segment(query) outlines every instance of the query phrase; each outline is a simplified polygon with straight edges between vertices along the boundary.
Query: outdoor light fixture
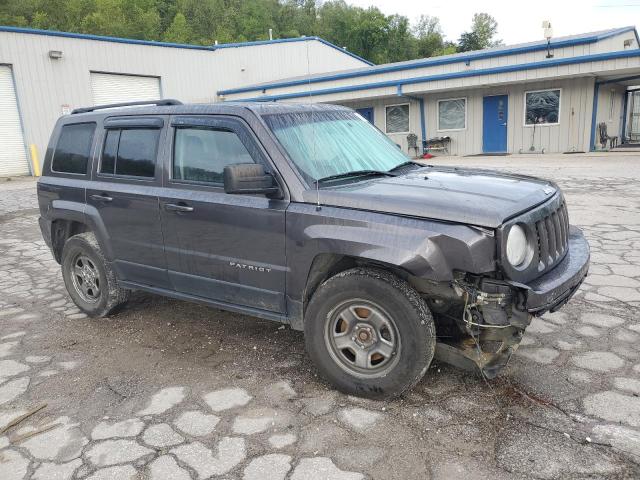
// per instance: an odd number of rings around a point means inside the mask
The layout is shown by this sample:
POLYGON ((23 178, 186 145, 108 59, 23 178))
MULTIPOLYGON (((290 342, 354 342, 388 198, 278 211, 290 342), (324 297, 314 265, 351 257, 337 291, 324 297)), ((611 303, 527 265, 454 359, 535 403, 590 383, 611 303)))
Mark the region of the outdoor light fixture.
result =
POLYGON ((546 38, 547 42, 547 53, 546 58, 553 58, 553 55, 550 50, 550 42, 553 35, 553 33, 550 21, 546 20, 542 22, 542 27, 544 30, 544 37, 546 38))
POLYGON ((50 50, 48 53, 49 58, 56 60, 62 58, 63 54, 63 52, 58 50, 50 50))

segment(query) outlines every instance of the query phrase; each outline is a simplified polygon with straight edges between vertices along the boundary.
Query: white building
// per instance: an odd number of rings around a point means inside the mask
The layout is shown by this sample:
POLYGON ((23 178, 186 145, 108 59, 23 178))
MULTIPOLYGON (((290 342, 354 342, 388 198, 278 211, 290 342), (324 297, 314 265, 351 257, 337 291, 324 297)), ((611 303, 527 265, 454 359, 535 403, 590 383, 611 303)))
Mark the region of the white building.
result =
POLYGON ((421 140, 442 136, 450 137, 449 152, 456 155, 528 151, 561 152, 587 151, 600 146, 599 124, 605 123, 608 135, 623 141, 640 141, 640 90, 632 101, 633 85, 640 85, 640 49, 638 35, 634 26, 555 39, 548 46, 544 41, 377 66, 320 38, 312 37, 207 46, 186 45, 0 26, 0 176, 27 174, 39 168, 34 159, 42 160, 53 124, 59 116, 77 107, 128 101, 175 98, 185 102, 209 102, 246 99, 261 101, 325 102, 343 104, 358 109, 407 152, 407 135, 414 133, 421 140))
POLYGON ((525 152, 578 152, 601 148, 599 124, 605 123, 607 136, 618 137, 618 144, 628 136, 627 118, 634 115, 629 108, 631 87, 640 83, 640 49, 638 35, 634 27, 616 29, 553 39, 548 46, 546 41, 499 47, 485 50, 383 65, 361 67, 346 71, 318 74, 217 91, 222 100, 250 99, 260 101, 326 102, 343 104, 358 109, 407 152, 407 134, 414 133, 420 140, 443 136, 450 137, 449 152, 455 155, 525 152))
POLYGON ((348 69, 372 65, 356 55, 316 37, 311 37, 210 46, 185 45, 0 26, 0 176, 29 174, 31 167, 32 144, 41 163, 54 122, 59 116, 77 107, 128 101, 167 98, 177 98, 184 102, 214 102, 218 90, 306 74, 348 69))

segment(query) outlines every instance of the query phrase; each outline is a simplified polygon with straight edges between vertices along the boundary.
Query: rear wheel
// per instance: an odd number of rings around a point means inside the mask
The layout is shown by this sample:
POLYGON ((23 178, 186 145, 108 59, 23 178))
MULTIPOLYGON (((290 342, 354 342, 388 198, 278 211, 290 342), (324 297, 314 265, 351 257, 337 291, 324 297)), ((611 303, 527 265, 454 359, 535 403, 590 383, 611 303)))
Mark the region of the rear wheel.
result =
POLYGON ((67 240, 63 248, 61 265, 64 282, 68 292, 75 304, 84 312, 93 317, 101 317, 109 315, 129 299, 129 291, 119 287, 116 276, 109 262, 107 262, 93 233, 87 232, 73 236, 67 240))
POLYGON ((422 378, 433 358, 435 346, 435 329, 433 319, 426 304, 416 291, 403 280, 384 270, 365 268, 355 268, 338 274, 324 282, 315 293, 308 307, 305 322, 305 339, 308 352, 321 374, 343 392, 373 398, 381 398, 400 395, 413 386, 422 378))

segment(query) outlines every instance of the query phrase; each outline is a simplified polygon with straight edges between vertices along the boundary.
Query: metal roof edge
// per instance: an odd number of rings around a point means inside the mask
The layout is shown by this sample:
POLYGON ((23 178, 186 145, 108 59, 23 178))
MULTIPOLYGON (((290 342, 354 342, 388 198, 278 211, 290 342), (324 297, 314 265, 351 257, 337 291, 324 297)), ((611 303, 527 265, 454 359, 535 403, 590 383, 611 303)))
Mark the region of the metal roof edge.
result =
POLYGON ((278 43, 288 43, 313 40, 335 49, 356 59, 370 66, 374 66, 375 64, 363 58, 320 37, 314 36, 310 36, 306 37, 301 37, 267 40, 263 40, 247 42, 234 43, 220 44, 214 47, 220 49, 229 48, 233 48, 249 46, 264 45, 278 43))
POLYGON ((636 39, 638 39, 638 32, 637 32, 635 27, 633 26, 626 26, 628 27, 623 27, 606 32, 599 35, 597 35, 597 39, 600 40, 606 39, 620 34, 625 33, 628 31, 634 31, 635 33, 636 39))
POLYGON ((22 27, 0 26, 0 32, 20 33, 29 34, 70 38, 129 44, 175 48, 193 49, 214 51, 216 47, 212 46, 184 44, 146 40, 133 39, 107 36, 50 30, 34 29, 22 27))
POLYGON ((190 49, 212 51, 228 48, 235 48, 283 43, 289 43, 305 41, 317 41, 352 57, 370 66, 374 64, 345 49, 339 47, 324 39, 314 36, 244 42, 222 44, 210 46, 206 45, 198 45, 135 39, 79 33, 17 27, 0 25, 0 32, 19 33, 81 39, 119 43, 161 47, 190 49))
POLYGON ((277 95, 267 95, 245 99, 241 101, 268 101, 283 100, 293 98, 311 97, 315 95, 323 95, 381 88, 443 80, 512 72, 526 70, 598 61, 640 56, 640 49, 615 51, 568 58, 552 59, 522 64, 496 67, 472 71, 463 71, 419 77, 392 80, 362 84, 307 91, 295 92, 277 95))
MULTIPOLYGON (((323 76, 311 78, 303 78, 286 81, 282 81, 218 91, 217 95, 226 95, 278 88, 315 83, 386 73, 463 62, 516 54, 547 50, 547 43, 540 43, 519 47, 507 48, 499 50, 481 51, 472 52, 466 55, 451 57, 433 57, 408 64, 393 64, 374 66, 370 69, 330 74, 323 76)), ((551 41, 551 48, 559 48, 592 43, 632 30, 638 35, 634 27, 622 27, 605 33, 581 38, 556 41, 551 41)))

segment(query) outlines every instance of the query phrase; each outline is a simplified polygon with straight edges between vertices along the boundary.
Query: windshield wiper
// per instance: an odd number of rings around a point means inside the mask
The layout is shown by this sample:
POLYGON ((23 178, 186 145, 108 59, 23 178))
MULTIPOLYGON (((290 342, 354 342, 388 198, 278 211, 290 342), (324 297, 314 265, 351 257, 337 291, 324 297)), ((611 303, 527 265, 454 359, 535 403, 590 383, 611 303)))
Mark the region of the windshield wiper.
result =
POLYGON ((411 160, 401 163, 390 169, 387 173, 393 172, 405 166, 412 165, 423 167, 424 165, 415 161, 411 160))
POLYGON ((382 176, 386 176, 393 177, 397 175, 386 171, 370 170, 359 170, 357 171, 350 171, 332 175, 318 179, 313 183, 319 183, 327 181, 345 178, 351 177, 366 176, 375 176, 373 175, 382 176))

